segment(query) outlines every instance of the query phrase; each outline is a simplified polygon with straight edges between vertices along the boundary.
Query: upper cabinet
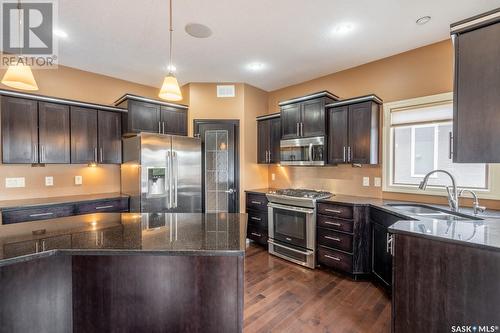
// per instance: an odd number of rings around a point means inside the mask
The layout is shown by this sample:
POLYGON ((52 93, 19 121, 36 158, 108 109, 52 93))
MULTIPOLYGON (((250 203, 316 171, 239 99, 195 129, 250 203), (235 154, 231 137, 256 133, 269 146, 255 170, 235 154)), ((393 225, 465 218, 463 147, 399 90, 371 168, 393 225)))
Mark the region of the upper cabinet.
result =
POLYGON ((70 110, 69 106, 60 104, 43 102, 38 102, 38 108, 39 144, 40 149, 39 156, 39 163, 70 163, 70 110))
POLYGON ((257 160, 259 164, 275 164, 280 162, 280 151, 281 129, 281 124, 280 113, 271 115, 259 117, 257 119, 257 125, 258 135, 257 133, 258 147, 257 160))
POLYGON ((122 126, 124 135, 133 135, 142 132, 179 135, 187 136, 188 107, 184 105, 164 102, 129 94, 126 94, 116 101, 115 105, 125 108, 129 111, 122 116, 122 126))
POLYGON ((379 124, 381 99, 374 95, 370 95, 333 103, 326 106, 328 118, 328 164, 340 164, 344 163, 355 164, 378 164, 379 146, 379 124))
POLYGON ((279 103, 281 116, 281 129, 282 133, 281 140, 309 137, 326 136, 325 105, 333 102, 338 101, 338 97, 326 91, 322 92, 306 96, 285 101, 279 103))
POLYGON ((454 43, 455 53, 454 96, 453 149, 453 162, 460 163, 500 163, 500 115, 500 95, 499 91, 500 83, 500 9, 495 10, 451 25, 451 31, 454 43))

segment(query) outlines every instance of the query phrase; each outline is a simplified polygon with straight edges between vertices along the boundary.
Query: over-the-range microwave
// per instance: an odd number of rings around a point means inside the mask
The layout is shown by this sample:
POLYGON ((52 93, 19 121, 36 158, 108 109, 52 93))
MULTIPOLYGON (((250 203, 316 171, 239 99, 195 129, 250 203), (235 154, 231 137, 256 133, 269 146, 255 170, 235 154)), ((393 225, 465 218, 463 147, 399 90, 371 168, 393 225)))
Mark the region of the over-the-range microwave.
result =
POLYGON ((325 137, 321 136, 320 137, 302 138, 298 139, 280 140, 280 165, 305 166, 320 166, 325 165, 326 156, 325 141, 325 137))

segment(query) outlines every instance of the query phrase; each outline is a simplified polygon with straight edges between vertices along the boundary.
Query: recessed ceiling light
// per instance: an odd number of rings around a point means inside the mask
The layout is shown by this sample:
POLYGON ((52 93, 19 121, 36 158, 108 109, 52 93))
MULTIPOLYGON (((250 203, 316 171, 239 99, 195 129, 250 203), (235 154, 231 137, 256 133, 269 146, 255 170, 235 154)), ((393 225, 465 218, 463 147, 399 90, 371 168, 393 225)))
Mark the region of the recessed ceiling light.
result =
POLYGON ((354 24, 350 23, 341 23, 334 27, 333 32, 338 35, 345 35, 354 30, 354 24))
POLYGON ((416 24, 419 25, 423 25, 427 23, 431 20, 431 17, 429 16, 425 16, 421 17, 416 20, 416 24))
POLYGON ((53 31, 54 35, 56 35, 58 37, 63 38, 67 38, 68 36, 68 34, 64 31, 60 29, 54 29, 53 31))
POLYGON ((210 28, 205 25, 196 23, 190 23, 185 26, 185 31, 191 36, 197 38, 207 38, 211 36, 212 32, 210 28))
POLYGON ((248 70, 255 72, 261 71, 265 69, 266 67, 266 65, 262 63, 258 62, 253 62, 255 63, 250 63, 246 66, 248 70))

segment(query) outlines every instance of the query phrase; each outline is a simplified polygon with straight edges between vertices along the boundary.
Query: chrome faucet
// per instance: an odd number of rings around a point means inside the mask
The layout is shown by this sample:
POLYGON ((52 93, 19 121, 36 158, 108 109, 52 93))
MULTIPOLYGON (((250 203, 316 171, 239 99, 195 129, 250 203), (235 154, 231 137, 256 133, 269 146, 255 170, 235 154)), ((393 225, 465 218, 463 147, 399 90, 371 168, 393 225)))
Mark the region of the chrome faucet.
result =
POLYGON ((437 169, 427 173, 422 181, 419 186, 419 189, 424 190, 426 189, 429 178, 431 175, 438 172, 447 174, 450 178, 452 183, 452 188, 446 185, 446 190, 448 195, 448 199, 449 205, 452 211, 457 212, 459 211, 458 190, 456 183, 455 177, 449 172, 445 170, 437 169))
POLYGON ((475 215, 476 215, 485 211, 486 209, 486 207, 482 206, 480 206, 479 201, 479 199, 476 193, 473 191, 469 189, 461 189, 459 193, 459 197, 463 196, 464 192, 469 192, 472 196, 474 200, 473 203, 473 210, 475 215))

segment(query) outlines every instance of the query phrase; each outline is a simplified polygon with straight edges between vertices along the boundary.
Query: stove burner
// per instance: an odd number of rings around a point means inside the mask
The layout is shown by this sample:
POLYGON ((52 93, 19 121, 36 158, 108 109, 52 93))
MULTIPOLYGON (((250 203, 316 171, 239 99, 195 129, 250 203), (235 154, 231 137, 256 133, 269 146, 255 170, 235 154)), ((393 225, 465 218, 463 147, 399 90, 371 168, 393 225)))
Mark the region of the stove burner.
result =
POLYGON ((291 197, 295 197, 313 199, 318 199, 322 198, 323 199, 332 196, 332 193, 324 191, 319 191, 307 189, 281 189, 276 191, 277 196, 278 195, 282 195, 291 197))

